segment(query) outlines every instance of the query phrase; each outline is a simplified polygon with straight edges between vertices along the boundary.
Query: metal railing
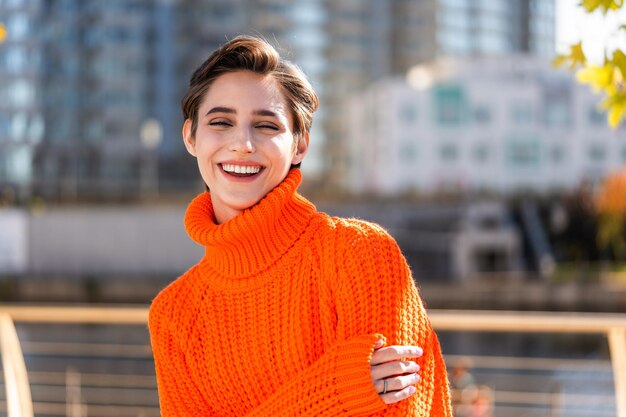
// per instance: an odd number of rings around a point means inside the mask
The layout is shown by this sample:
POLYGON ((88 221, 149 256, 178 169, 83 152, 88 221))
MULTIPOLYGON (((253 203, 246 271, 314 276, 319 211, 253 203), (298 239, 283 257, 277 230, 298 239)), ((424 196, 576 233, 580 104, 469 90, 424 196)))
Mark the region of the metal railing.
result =
POLYGON ((501 312, 457 311, 434 311, 430 313, 432 325, 438 330, 485 332, 544 333, 595 334, 607 336, 612 366, 615 390, 617 417, 626 417, 626 315, 620 314, 560 313, 501 312))
MULTIPOLYGON (((626 417, 626 314, 537 313, 468 311, 433 311, 429 312, 431 322, 437 331, 448 332, 495 332, 520 333, 598 334, 607 337, 614 385, 617 417, 626 417)), ((136 307, 49 307, 0 306, 0 339, 8 417, 30 417, 34 415, 29 382, 22 350, 13 323, 24 324, 30 323, 61 324, 143 325, 147 324, 148 310, 145 306, 136 307)), ((75 354, 80 351, 88 352, 92 355, 108 355, 114 347, 95 344, 66 344, 62 342, 46 343, 23 341, 22 346, 30 352, 54 349, 75 354)), ((80 378, 72 374, 33 372, 30 380, 48 381, 65 379, 67 385, 80 386, 80 378)), ((508 366, 515 366, 516 359, 521 367, 546 366, 546 359, 506 358, 508 366)), ((150 352, 142 351, 140 346, 125 347, 124 354, 130 357, 147 356, 150 352)), ((544 394, 534 394, 535 400, 541 402, 550 401, 544 394)), ((151 386, 151 382, 140 376, 135 376, 143 386, 151 386)), ((520 397, 514 391, 499 394, 511 398, 520 397)), ((100 375, 105 379, 116 380, 116 375, 100 375)), ((488 361, 495 362, 497 358, 483 359, 483 363, 488 361)), ((69 409, 61 414, 72 415, 69 409)), ((96 378, 88 375, 82 378, 96 378)))

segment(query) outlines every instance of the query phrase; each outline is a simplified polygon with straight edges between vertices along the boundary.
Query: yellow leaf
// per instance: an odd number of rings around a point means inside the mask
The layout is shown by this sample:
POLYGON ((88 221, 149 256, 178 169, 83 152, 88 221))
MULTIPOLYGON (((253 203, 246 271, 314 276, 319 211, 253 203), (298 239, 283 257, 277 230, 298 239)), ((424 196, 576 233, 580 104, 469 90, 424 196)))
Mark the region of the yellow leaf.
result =
POLYGON ((600 8, 605 15, 609 10, 617 10, 623 6, 624 2, 623 0, 582 0, 579 5, 585 9, 589 13, 593 13, 596 9, 600 8))
POLYGON ((588 13, 592 13, 598 8, 602 9, 602 13, 606 14, 610 10, 617 10, 624 5, 624 0, 582 0, 579 5, 585 9, 588 13))
POLYGON ((623 118, 626 117, 626 107, 622 106, 614 106, 609 110, 608 117, 608 122, 611 128, 615 129, 620 123, 623 118))
POLYGON ((579 4, 579 6, 583 7, 586 11, 590 13, 594 11, 600 5, 600 1, 598 0, 582 0, 579 4))
POLYGON ((626 117, 626 92, 621 92, 616 91, 611 94, 600 103, 600 107, 608 111, 607 119, 609 124, 612 128, 616 128, 618 126, 622 119, 626 117))
POLYGON ((4 42, 7 36, 7 31, 5 26, 1 21, 0 24, 0 43, 4 42))
POLYGON ((608 123, 611 128, 615 129, 619 124, 623 116, 623 111, 617 108, 614 108, 609 111, 608 116, 608 123))
POLYGON ((560 67, 561 66, 569 61, 569 66, 570 70, 574 70, 577 67, 586 64, 587 60, 582 48, 582 42, 579 41, 577 44, 571 45, 569 53, 559 55, 552 61, 552 65, 556 67, 560 67))
POLYGON ((594 91, 605 90, 612 87, 613 75, 613 67, 611 63, 603 66, 599 66, 589 65, 581 69, 576 73, 576 77, 579 82, 583 84, 590 84, 594 91))
POLYGON ((620 72, 621 77, 620 81, 623 81, 626 77, 626 56, 620 49, 614 51, 613 56, 613 63, 614 65, 620 72))
POLYGON ((582 47, 582 43, 580 40, 578 43, 571 46, 570 51, 570 58, 571 60, 570 69, 574 69, 577 65, 585 65, 586 61, 586 57, 583 51, 582 47))
POLYGON ((569 56, 565 55, 557 55, 553 60, 551 64, 552 64, 553 67, 557 68, 562 66, 569 58, 569 56))

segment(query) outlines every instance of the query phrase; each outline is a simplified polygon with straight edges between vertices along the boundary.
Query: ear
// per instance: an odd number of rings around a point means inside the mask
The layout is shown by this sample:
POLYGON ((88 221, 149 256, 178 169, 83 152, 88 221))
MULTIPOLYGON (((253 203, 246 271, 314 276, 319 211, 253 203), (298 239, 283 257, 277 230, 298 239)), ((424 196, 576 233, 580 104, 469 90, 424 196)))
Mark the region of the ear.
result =
POLYGON ((303 136, 299 138, 296 144, 295 148, 296 148, 293 156, 291 164, 296 165, 301 163, 308 150, 310 137, 309 132, 306 132, 303 136))
POLYGON ((182 134, 185 146, 187 150, 192 156, 196 157, 195 146, 195 138, 192 131, 192 123, 191 119, 186 119, 183 125, 182 134))

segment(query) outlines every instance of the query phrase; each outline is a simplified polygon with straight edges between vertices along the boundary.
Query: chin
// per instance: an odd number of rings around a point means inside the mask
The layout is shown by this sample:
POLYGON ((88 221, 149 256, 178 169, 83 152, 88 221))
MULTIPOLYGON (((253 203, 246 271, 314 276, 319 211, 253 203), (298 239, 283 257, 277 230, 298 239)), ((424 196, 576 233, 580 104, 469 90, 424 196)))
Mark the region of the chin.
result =
POLYGON ((236 210, 241 211, 248 209, 257 204, 263 197, 264 196, 261 196, 257 198, 251 198, 243 200, 239 199, 235 201, 230 201, 226 203, 232 208, 236 210))

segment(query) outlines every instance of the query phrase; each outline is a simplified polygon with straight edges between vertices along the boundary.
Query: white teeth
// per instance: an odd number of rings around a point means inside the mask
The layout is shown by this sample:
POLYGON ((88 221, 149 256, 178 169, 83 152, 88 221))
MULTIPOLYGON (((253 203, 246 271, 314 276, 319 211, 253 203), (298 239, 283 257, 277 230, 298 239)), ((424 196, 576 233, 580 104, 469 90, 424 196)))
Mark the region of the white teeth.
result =
POLYGON ((223 167, 224 171, 229 172, 240 174, 255 174, 259 172, 261 168, 260 166, 245 166, 230 164, 222 164, 222 169, 223 167))

